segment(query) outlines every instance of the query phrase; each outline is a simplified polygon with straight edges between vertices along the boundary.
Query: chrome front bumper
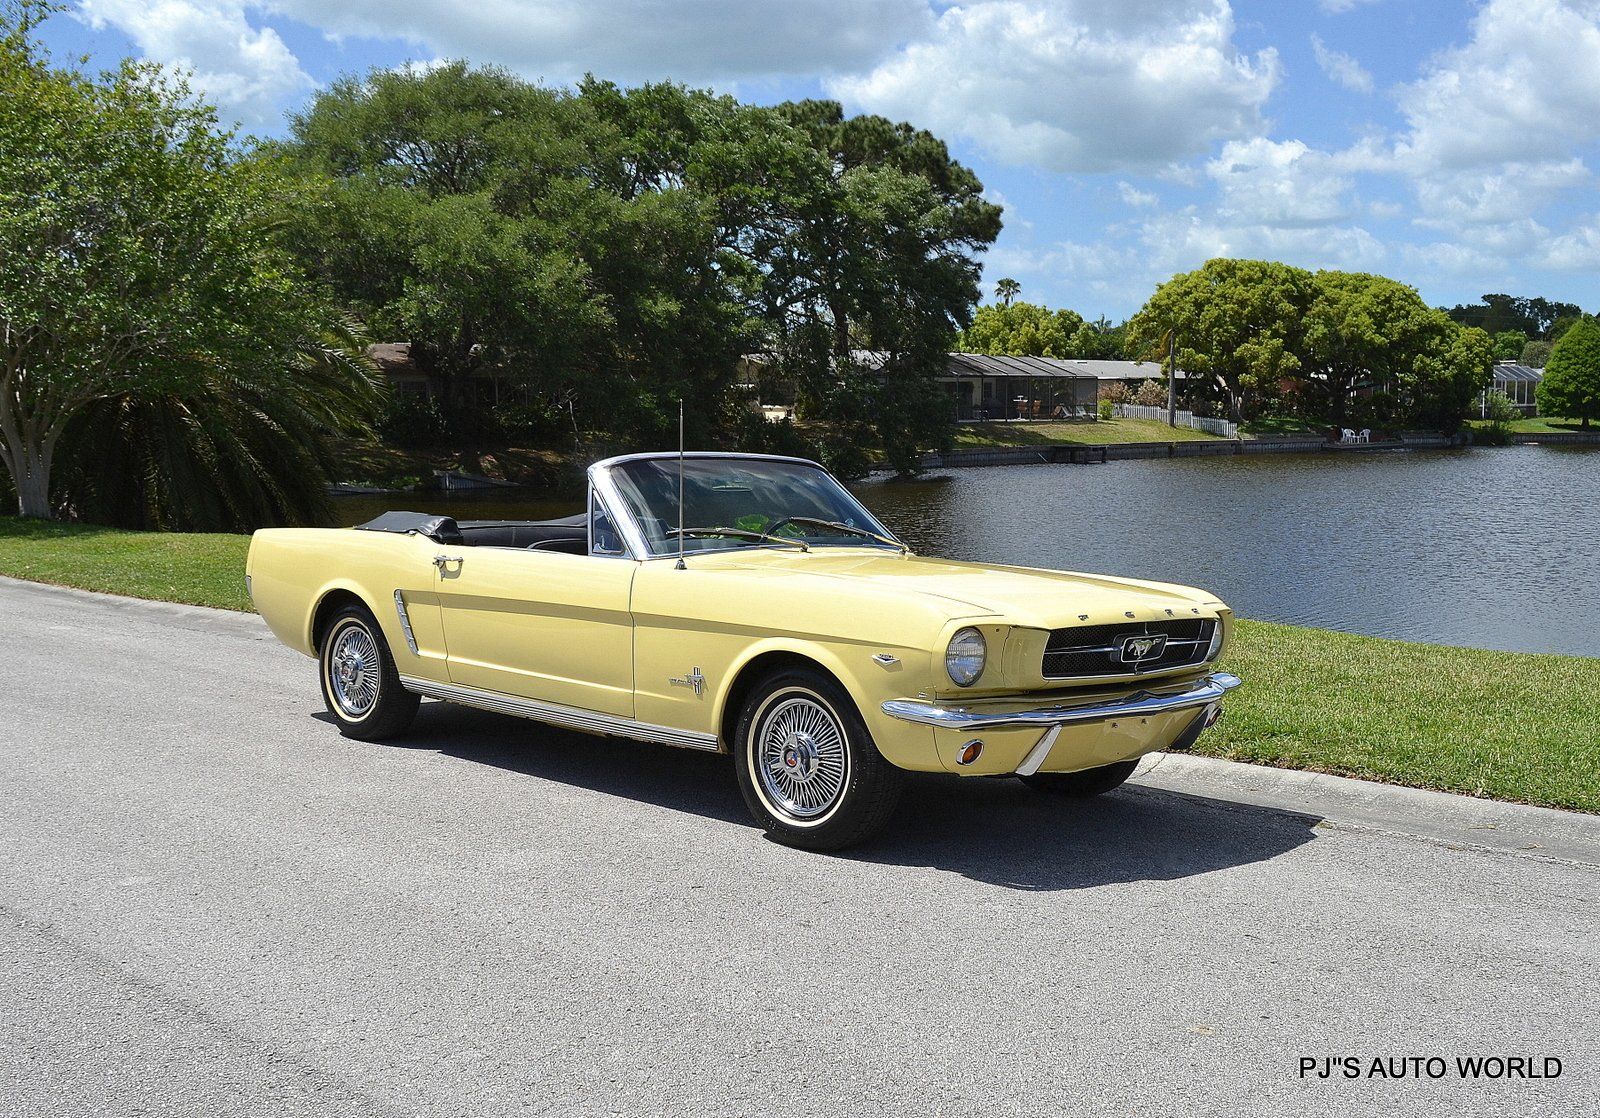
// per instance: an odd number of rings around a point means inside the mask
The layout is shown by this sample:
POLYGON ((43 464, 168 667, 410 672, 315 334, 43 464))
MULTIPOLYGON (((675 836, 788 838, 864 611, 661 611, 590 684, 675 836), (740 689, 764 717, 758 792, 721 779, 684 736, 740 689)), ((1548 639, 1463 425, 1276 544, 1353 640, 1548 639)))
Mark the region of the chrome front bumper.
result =
POLYGON ((1053 706, 1019 710, 997 711, 947 705, 918 699, 894 699, 881 704, 884 713, 904 721, 962 731, 1031 727, 1045 729, 1067 725, 1157 714, 1207 706, 1222 699, 1227 692, 1239 686, 1242 680, 1229 673, 1217 672, 1181 691, 1173 692, 1140 691, 1121 698, 1069 706, 1053 706))

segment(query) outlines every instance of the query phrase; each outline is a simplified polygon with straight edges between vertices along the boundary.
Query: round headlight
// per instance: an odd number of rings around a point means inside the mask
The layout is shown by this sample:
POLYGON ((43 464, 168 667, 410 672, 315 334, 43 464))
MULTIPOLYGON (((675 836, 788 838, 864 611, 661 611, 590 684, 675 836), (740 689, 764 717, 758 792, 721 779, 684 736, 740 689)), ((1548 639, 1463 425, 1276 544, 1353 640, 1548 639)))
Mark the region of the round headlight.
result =
POLYGON ((965 628, 956 633, 948 646, 946 658, 947 674, 956 685, 964 687, 972 685, 982 673, 986 658, 986 643, 983 636, 977 629, 965 628))

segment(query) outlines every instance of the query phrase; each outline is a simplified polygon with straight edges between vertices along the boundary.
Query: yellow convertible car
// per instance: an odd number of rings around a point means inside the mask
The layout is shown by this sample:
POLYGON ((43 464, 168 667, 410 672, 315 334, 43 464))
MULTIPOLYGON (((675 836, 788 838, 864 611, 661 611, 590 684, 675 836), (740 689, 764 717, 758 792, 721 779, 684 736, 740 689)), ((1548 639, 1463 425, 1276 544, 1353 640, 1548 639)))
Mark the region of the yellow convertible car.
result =
POLYGON ((915 556, 821 466, 796 458, 707 453, 615 457, 590 466, 587 512, 550 521, 473 521, 394 511, 353 529, 274 529, 254 534, 246 572, 253 601, 279 640, 318 660, 323 697, 344 734, 367 741, 405 732, 422 697, 452 701, 577 730, 732 754, 742 794, 755 818, 775 839, 810 849, 839 849, 878 831, 896 806, 903 770, 1018 777, 1038 790, 1088 796, 1116 788, 1148 751, 1187 749, 1220 714, 1220 700, 1240 680, 1211 668, 1230 638, 1231 612, 1210 593, 1175 585, 915 556))

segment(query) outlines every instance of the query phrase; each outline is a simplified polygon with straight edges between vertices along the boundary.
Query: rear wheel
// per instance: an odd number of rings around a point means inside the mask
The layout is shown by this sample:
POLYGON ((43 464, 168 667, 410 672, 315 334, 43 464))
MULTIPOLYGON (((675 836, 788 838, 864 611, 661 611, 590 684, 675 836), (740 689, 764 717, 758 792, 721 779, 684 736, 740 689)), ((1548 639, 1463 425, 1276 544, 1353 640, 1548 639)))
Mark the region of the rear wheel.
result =
POLYGON ((355 604, 338 611, 330 623, 318 654, 324 703, 345 736, 360 740, 376 741, 401 733, 410 725, 420 702, 419 696, 403 688, 382 631, 368 610, 355 604))
POLYGON ((848 695, 833 679, 813 669, 795 668, 778 671, 759 682, 745 701, 733 740, 739 785, 750 812, 773 839, 788 845, 819 851, 838 850, 865 840, 884 826, 899 801, 902 773, 881 756, 848 695))
POLYGON ((1106 793, 1120 786, 1133 774, 1139 763, 1137 758, 1112 764, 1071 773, 1038 773, 1018 778, 1035 790, 1061 795, 1085 797, 1106 793))

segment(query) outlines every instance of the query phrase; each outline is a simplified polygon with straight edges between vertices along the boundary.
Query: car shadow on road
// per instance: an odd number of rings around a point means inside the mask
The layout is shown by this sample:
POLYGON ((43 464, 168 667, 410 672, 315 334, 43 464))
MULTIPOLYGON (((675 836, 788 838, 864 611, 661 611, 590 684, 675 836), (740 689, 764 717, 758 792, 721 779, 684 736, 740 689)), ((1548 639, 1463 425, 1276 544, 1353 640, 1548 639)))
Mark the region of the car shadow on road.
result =
MULTIPOLYGON (((1174 880, 1271 859, 1314 840, 1320 817, 1131 783, 1107 795, 1084 800, 1039 793, 1010 778, 970 779, 910 773, 901 806, 882 835, 861 847, 826 856, 865 863, 932 867, 1009 889, 1040 891, 1079 889, 1126 882, 1174 880)), ((581 735, 443 702, 423 704, 413 730, 383 747, 415 748, 749 828, 752 841, 762 841, 745 808, 727 757, 688 750, 581 735)))

